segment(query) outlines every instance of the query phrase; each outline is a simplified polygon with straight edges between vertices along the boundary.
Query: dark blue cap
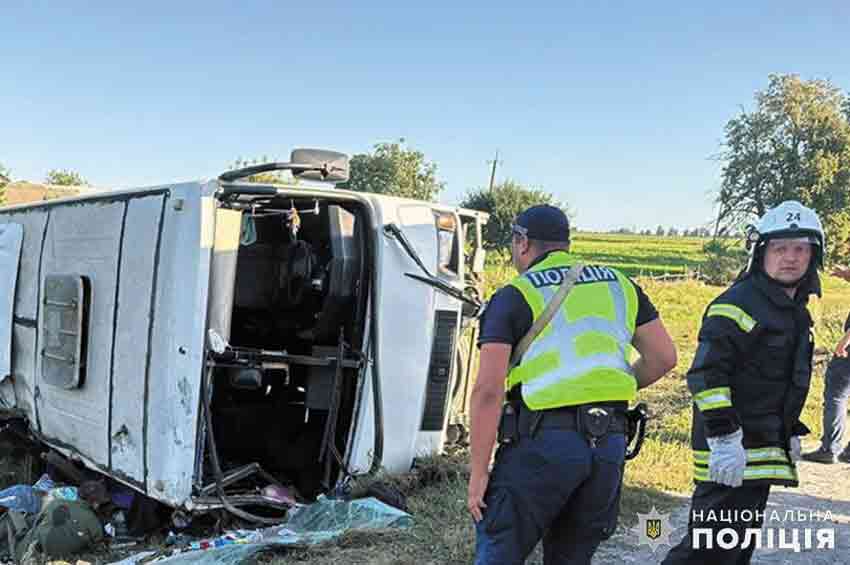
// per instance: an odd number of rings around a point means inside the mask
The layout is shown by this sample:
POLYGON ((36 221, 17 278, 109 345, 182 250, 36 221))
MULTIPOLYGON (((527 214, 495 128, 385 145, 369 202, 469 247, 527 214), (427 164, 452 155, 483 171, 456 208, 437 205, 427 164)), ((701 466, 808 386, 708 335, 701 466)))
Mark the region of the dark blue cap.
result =
POLYGON ((530 207, 519 214, 512 229, 516 232, 526 236, 530 239, 537 240, 559 242, 566 242, 570 240, 570 228, 569 221, 565 213, 560 208, 545 204, 530 207))

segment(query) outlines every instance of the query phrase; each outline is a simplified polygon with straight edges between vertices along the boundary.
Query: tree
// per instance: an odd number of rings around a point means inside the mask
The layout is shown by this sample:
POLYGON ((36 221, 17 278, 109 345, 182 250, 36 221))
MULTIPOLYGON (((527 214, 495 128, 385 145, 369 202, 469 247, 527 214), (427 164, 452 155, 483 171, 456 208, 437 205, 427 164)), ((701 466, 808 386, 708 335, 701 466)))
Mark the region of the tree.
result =
POLYGON ((0 206, 5 202, 5 191, 6 185, 11 181, 10 171, 0 163, 0 206))
POLYGON ((674 237, 678 236, 678 229, 672 226, 668 229, 667 236, 670 237, 674 237))
POLYGON ((572 215, 565 203, 556 202, 552 194, 539 189, 526 188, 519 183, 509 179, 495 185, 492 191, 487 188, 478 188, 468 193, 460 203, 461 207, 479 210, 489 213, 490 217, 487 223, 484 227, 483 236, 485 248, 495 250, 510 248, 512 235, 510 227, 519 213, 529 207, 538 204, 549 204, 557 206, 564 210, 568 217, 572 215))
POLYGON ((372 153, 354 155, 350 160, 350 178, 346 183, 340 184, 340 188, 430 201, 434 201, 444 187, 444 183, 437 180, 437 167, 436 163, 425 161, 424 153, 403 147, 404 139, 396 143, 380 143, 375 145, 372 153))
POLYGON ((798 75, 770 75, 767 89, 755 94, 756 107, 751 113, 744 110, 726 124, 724 147, 719 159, 723 162, 721 187, 718 198, 720 205, 718 225, 734 231, 784 200, 795 199, 816 210, 824 223, 828 234, 830 259, 846 259, 850 254, 850 148, 850 103, 847 96, 826 80, 802 80, 798 75))
POLYGON ((52 169, 46 174, 45 183, 50 185, 65 186, 83 186, 88 185, 88 182, 78 173, 72 170, 60 169, 52 169))
POLYGON ((663 227, 664 226, 658 225, 655 231, 655 235, 658 236, 663 236, 665 235, 665 231, 663 227))

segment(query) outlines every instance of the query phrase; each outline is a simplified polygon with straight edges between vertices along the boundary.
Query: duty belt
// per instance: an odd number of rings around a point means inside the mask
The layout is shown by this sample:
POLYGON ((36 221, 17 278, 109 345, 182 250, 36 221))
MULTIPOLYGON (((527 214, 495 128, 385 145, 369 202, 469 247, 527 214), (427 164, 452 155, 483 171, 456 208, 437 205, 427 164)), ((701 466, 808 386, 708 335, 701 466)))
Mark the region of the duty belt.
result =
POLYGON ((518 431, 520 437, 533 437, 538 429, 556 429, 575 430, 585 435, 591 444, 595 445, 596 441, 608 434, 615 433, 626 433, 628 429, 628 420, 626 412, 626 405, 618 403, 587 404, 546 410, 534 411, 528 408, 520 401, 518 413, 518 431))

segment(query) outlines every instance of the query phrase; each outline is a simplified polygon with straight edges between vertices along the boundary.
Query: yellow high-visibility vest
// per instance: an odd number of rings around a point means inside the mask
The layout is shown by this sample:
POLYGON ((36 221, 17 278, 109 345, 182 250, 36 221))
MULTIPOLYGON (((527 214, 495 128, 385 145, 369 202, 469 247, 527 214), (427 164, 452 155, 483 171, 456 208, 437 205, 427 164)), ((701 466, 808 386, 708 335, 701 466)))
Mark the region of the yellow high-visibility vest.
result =
MULTIPOLYGON (((520 385, 524 402, 532 409, 538 410, 605 401, 634 401, 638 385, 628 361, 628 352, 635 329, 637 313, 637 292, 630 280, 616 269, 599 266, 585 266, 575 285, 554 317, 532 343, 517 366, 510 371, 507 378, 507 389, 520 385)), ((556 293, 570 266, 568 253, 557 250, 509 283, 519 290, 531 309, 534 321, 541 316, 547 304, 556 293)))

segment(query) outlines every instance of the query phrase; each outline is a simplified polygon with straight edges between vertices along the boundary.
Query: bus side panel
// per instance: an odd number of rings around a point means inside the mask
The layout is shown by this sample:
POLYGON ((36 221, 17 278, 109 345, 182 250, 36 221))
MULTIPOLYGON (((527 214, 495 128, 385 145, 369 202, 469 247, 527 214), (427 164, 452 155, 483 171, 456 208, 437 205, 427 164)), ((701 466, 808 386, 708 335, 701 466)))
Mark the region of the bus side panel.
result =
POLYGON ((166 202, 158 263, 151 357, 146 396, 146 482, 148 495, 175 506, 181 505, 189 499, 193 485, 200 400, 201 381, 204 364, 204 337, 212 244, 214 234, 215 206, 211 196, 204 196, 204 186, 193 183, 171 187, 171 198, 166 202))
POLYGON ((36 364, 36 399, 42 436, 54 442, 70 446, 97 465, 107 467, 109 460, 108 445, 109 399, 115 307, 115 291, 117 283, 120 239, 126 202, 88 204, 70 204, 51 209, 44 249, 39 286, 44 297, 46 278, 51 275, 71 275, 87 277, 91 291, 89 314, 85 377, 78 387, 67 389, 48 383, 41 374, 45 359, 42 354, 46 347, 42 335, 46 328, 45 307, 39 310, 38 354, 36 364))
POLYGON ((23 237, 21 255, 18 268, 12 338, 12 383, 15 399, 15 407, 27 416, 34 430, 38 430, 34 396, 35 385, 36 336, 39 268, 42 246, 48 215, 47 211, 12 213, 0 214, 0 222, 19 223, 23 228, 23 237))
POLYGON ((110 435, 110 467, 112 471, 140 485, 144 484, 144 436, 145 396, 150 350, 151 307, 156 270, 155 261, 159 250, 161 221, 166 200, 165 195, 159 195, 130 200, 125 224, 121 256, 121 271, 118 295, 113 378, 110 435))

